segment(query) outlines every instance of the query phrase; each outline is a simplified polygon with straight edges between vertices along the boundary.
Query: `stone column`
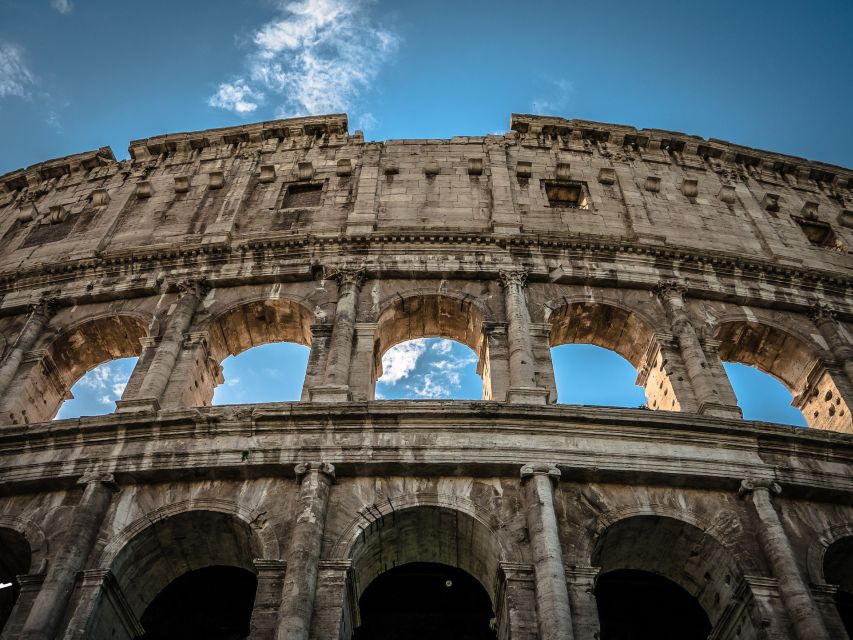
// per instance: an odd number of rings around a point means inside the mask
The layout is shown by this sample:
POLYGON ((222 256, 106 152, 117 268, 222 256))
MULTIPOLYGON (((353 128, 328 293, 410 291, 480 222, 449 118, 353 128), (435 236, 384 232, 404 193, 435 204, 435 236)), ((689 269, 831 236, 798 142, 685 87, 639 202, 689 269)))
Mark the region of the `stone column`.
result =
POLYGON ((481 376, 483 381, 483 400, 489 400, 504 401, 507 396, 509 384, 508 350, 506 336, 507 331, 506 323, 483 322, 483 339, 476 373, 481 376))
POLYGON ((822 615, 831 638, 838 640, 849 640, 849 636, 846 631, 836 603, 836 597, 838 589, 838 585, 821 584, 819 585, 811 585, 811 590, 816 604, 822 615))
POLYGON ((598 567, 575 567, 566 567, 566 573, 575 637, 585 639, 599 638, 600 634, 600 627, 597 603, 595 593, 595 582, 600 571, 598 567))
POLYGON ((547 400, 547 390, 536 388, 535 367, 530 330, 530 320, 524 293, 528 274, 524 270, 500 271, 500 280, 504 290, 504 296, 508 337, 510 386, 506 401, 516 403, 545 404, 547 400))
POLYGON ((262 559, 255 559, 253 563, 257 572, 257 586, 250 624, 250 637, 254 640, 274 640, 277 631, 278 619, 278 613, 282 600, 282 594, 287 565, 284 560, 262 559))
POLYGON ((326 323, 313 323, 311 327, 311 344, 301 396, 301 401, 310 401, 316 388, 321 387, 325 381, 325 373, 327 358, 333 325, 326 323))
POLYGON ((89 637, 108 637, 118 640, 137 638, 144 634, 144 629, 135 614, 119 584, 109 569, 91 569, 80 572, 75 597, 75 606, 62 636, 62 640, 85 640, 89 637))
POLYGON ((19 368, 25 353, 31 350, 42 331, 54 313, 56 305, 54 299, 46 299, 32 306, 31 312, 14 344, 0 366, 0 398, 7 391, 19 368))
POLYGON ((351 399, 351 393, 349 389, 349 378, 353 347, 355 323, 357 315, 358 296, 364 277, 364 269, 341 269, 329 275, 338 282, 338 298, 329 350, 327 356, 324 384, 312 392, 312 399, 322 401, 346 401, 351 399))
POLYGON ((553 488, 562 475, 556 466, 547 464, 528 464, 521 468, 522 491, 526 508, 526 517, 535 571, 536 605, 540 640, 573 640, 572 620, 557 520, 553 502, 553 488))
POLYGON ((683 298, 685 290, 672 282, 660 282, 655 291, 663 303, 670 321, 672 333, 678 342, 687 373, 699 405, 698 413, 702 414, 721 417, 741 417, 740 409, 736 406, 730 406, 722 403, 712 375, 709 372, 709 366, 702 346, 686 311, 683 298))
POLYGON ((158 410, 164 392, 183 346, 185 334, 191 326, 192 319, 200 302, 205 296, 210 287, 203 281, 192 280, 176 284, 181 293, 176 303, 167 326, 161 338, 154 356, 142 382, 136 398, 118 401, 117 412, 140 409, 158 410))
POLYGON ((535 572, 532 565, 519 563, 501 562, 499 566, 499 575, 501 579, 501 587, 496 605, 496 619, 499 638, 510 638, 514 640, 538 640, 539 636, 536 617, 535 572))
POLYGON ((93 547, 116 486, 112 474, 102 473, 91 473, 84 476, 77 482, 85 487, 80 501, 76 507, 61 544, 54 558, 49 562, 47 574, 20 636, 21 640, 55 640, 59 635, 59 627, 74 587, 77 575, 83 568, 93 547))
MULTIPOLYGON (((821 303, 817 303, 810 308, 810 317, 826 341, 830 351, 835 357, 844 370, 849 384, 853 386, 853 347, 844 336, 836 318, 835 311, 821 303)), ((853 403, 853 398, 849 399, 853 403)))
POLYGON ((794 629, 796 637, 800 640, 829 640, 829 636, 817 607, 799 571, 793 551, 778 514, 771 501, 771 493, 779 495, 781 488, 776 482, 761 480, 743 480, 738 495, 750 495, 752 503, 760 523, 758 534, 763 551, 778 582, 778 589, 794 629))
POLYGON ((295 468, 297 479, 301 482, 297 505, 297 516, 291 534, 290 545, 287 554, 287 566, 278 621, 277 640, 308 640, 315 597, 322 539, 331 488, 334 478, 334 466, 328 463, 299 463, 295 468))
POLYGON ((351 605, 351 570, 352 562, 348 560, 331 560, 319 562, 318 582, 315 603, 315 613, 312 617, 311 631, 310 636, 312 640, 339 639, 348 639, 352 637, 353 629, 353 613, 351 605))

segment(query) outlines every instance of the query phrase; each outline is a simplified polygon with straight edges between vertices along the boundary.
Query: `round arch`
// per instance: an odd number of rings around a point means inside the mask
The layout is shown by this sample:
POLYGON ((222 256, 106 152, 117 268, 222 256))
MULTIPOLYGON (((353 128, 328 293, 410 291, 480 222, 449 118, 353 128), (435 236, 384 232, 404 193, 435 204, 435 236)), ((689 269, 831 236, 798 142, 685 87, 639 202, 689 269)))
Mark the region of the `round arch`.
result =
POLYGON ((15 532, 26 540, 29 548, 29 571, 37 575, 45 572, 47 567, 48 545, 44 532, 38 525, 30 520, 10 515, 0 515, 0 528, 8 529, 15 532))
POLYGON ((810 583, 818 584, 828 584, 824 572, 826 551, 835 543, 846 538, 853 538, 853 521, 834 524, 827 528, 812 539, 807 552, 807 566, 810 583))
POLYGON ((734 553, 707 529, 690 522, 683 516, 663 515, 659 509, 623 511, 618 518, 602 520, 600 530, 590 551, 590 563, 600 568, 600 576, 610 572, 627 570, 640 571, 663 576, 683 589, 699 603, 713 625, 718 625, 744 576, 743 568, 734 553))
MULTIPOLYGON (((122 596, 135 620, 139 621, 148 607, 163 590, 181 576, 203 569, 220 566, 236 568, 256 574, 253 560, 264 555, 263 544, 249 523, 229 509, 210 509, 198 504, 201 508, 163 509, 145 525, 138 521, 129 527, 102 553, 100 563, 105 569, 109 569, 122 596)), ((112 638, 120 623, 111 611, 109 599, 101 594, 88 623, 86 636, 98 640, 112 638)))

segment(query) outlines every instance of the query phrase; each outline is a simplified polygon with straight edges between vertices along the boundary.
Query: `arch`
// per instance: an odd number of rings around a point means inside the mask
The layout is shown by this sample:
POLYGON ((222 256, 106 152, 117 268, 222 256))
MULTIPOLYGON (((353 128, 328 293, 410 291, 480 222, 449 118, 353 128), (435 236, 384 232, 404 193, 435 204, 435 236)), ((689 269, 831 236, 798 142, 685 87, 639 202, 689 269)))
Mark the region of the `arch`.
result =
POLYGON ((833 524, 825 529, 812 539, 807 552, 807 568, 810 581, 815 584, 826 584, 827 580, 824 574, 824 562, 827 549, 835 543, 845 538, 853 538, 853 521, 833 524))
POLYGON ((197 322, 196 326, 201 335, 205 336, 203 341, 206 351, 194 359, 195 370, 187 375, 188 383, 183 391, 180 405, 185 406, 206 406, 211 404, 215 387, 223 382, 221 364, 226 357, 238 355, 251 348, 275 342, 290 342, 310 347, 312 343, 312 331, 313 313, 302 301, 295 298, 272 293, 243 299, 197 322))
POLYGON ((420 338, 445 338, 459 342, 469 347, 478 357, 477 373, 483 376, 484 398, 491 398, 491 379, 485 366, 488 354, 484 354, 484 326, 487 316, 481 303, 470 296, 453 293, 432 293, 409 292, 406 296, 399 295, 390 301, 378 314, 374 336, 373 355, 373 371, 370 393, 372 398, 375 393, 375 384, 382 374, 382 358, 389 349, 399 343, 420 338))
POLYGON ((31 368, 23 375, 20 393, 12 394, 13 400, 9 410, 13 421, 34 422, 49 420, 55 416, 63 400, 68 399, 72 385, 88 372, 99 365, 112 360, 140 355, 142 348, 141 339, 149 335, 150 316, 146 314, 120 311, 103 313, 87 317, 41 341, 43 357, 38 360, 23 364, 31 368))
MULTIPOLYGON (((163 508, 145 525, 134 523, 120 535, 122 547, 116 545, 102 554, 101 560, 111 572, 115 582, 115 588, 136 621, 140 621, 147 608, 162 591, 175 580, 187 573, 210 567, 234 567, 255 574, 254 559, 263 556, 263 545, 252 526, 230 509, 175 509, 163 508)), ((109 639, 120 626, 116 616, 111 610, 113 599, 105 597, 102 592, 88 622, 86 638, 109 639)), ((208 506, 223 506, 212 502, 208 506)))
POLYGON ((20 585, 17 580, 17 576, 31 573, 32 557, 30 546, 25 536, 17 530, 0 525, 0 583, 6 583, 12 585, 0 590, 0 634, 11 616, 20 591, 20 585))
POLYGON ((793 395, 792 405, 800 409, 810 427, 848 432, 853 432, 853 422, 848 405, 831 371, 826 367, 827 357, 811 340, 807 341, 790 330, 768 322, 746 319, 726 319, 717 322, 713 329, 714 338, 719 342, 719 356, 724 361, 737 362, 754 367, 778 379, 793 395))
POLYGON ((25 539, 29 547, 30 556, 29 569, 30 573, 37 574, 44 574, 47 568, 48 546, 47 540, 43 531, 37 524, 30 520, 10 515, 0 515, 0 528, 13 530, 25 539))
MULTIPOLYGON (((744 576, 744 572, 735 555, 708 529, 689 522, 690 514, 680 514, 676 517, 659 513, 660 509, 646 508, 624 510, 610 518, 604 518, 589 557, 591 565, 600 567, 600 575, 615 571, 626 570, 643 571, 663 576, 683 589, 699 602, 713 625, 720 623, 744 576)), ((744 624, 750 624, 748 619, 743 619, 744 624)))
POLYGON ((662 344, 649 315, 620 303, 566 298, 556 307, 549 306, 550 312, 546 314, 550 327, 550 344, 552 348, 566 344, 590 344, 610 350, 625 358, 637 371, 636 385, 644 387, 648 407, 652 409, 673 410, 695 410, 688 398, 684 383, 684 376, 675 375, 678 364, 671 354, 664 354, 664 348, 668 345, 662 344))

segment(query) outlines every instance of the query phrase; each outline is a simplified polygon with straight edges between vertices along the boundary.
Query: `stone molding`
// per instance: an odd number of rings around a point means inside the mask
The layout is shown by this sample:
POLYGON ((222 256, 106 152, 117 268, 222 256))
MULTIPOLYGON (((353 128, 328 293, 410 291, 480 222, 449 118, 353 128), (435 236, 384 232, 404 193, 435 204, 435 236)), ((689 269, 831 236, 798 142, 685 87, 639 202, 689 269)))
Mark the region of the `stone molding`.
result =
POLYGON ((294 472, 298 481, 301 483, 305 476, 312 472, 320 473, 328 477, 333 483, 335 479, 335 468, 333 464, 326 462, 302 462, 295 465, 294 472))
POLYGON ((547 463, 530 463, 521 467, 520 472, 521 481, 523 482, 537 475, 546 475, 552 482, 555 486, 560 480, 562 475, 560 470, 556 465, 547 463))

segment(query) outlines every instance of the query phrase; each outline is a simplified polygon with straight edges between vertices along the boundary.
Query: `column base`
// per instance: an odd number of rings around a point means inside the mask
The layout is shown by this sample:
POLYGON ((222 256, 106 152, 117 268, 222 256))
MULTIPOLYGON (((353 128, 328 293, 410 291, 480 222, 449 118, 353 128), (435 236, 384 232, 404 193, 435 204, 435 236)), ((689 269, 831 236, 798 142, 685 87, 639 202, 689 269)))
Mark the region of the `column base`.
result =
POLYGON ((522 388, 512 388, 507 391, 507 403, 514 404, 546 405, 550 396, 550 392, 546 389, 521 387, 522 388))
POLYGON ((348 386, 340 385, 324 385, 309 390, 310 402, 348 402, 352 400, 352 395, 348 386))
POLYGON ((125 413, 147 411, 155 412, 160 410, 159 401, 155 398, 137 398, 139 399, 117 400, 116 403, 116 413, 125 413))
POLYGON ((698 412, 699 414, 714 417, 738 419, 743 419, 742 411, 739 407, 720 403, 706 402, 700 405, 698 412))

